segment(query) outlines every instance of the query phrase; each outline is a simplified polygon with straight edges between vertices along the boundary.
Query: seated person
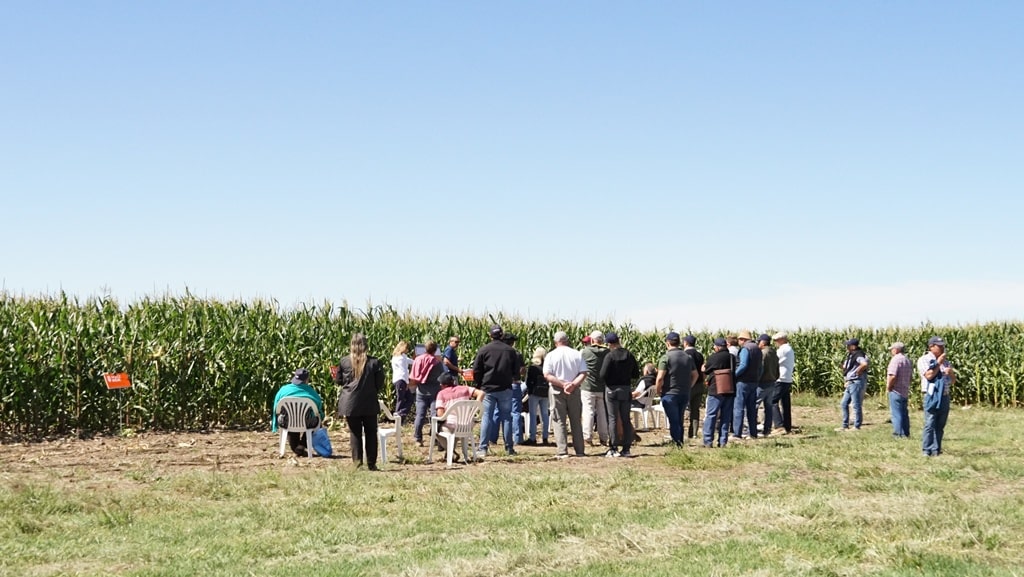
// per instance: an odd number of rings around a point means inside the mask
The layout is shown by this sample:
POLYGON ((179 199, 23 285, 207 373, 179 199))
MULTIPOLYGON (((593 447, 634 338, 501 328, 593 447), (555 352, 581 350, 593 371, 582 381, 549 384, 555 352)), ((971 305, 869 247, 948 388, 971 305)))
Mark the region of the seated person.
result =
MULTIPOLYGON (((464 385, 456 385, 454 377, 451 373, 444 373, 440 378, 441 389, 436 398, 436 406, 437 416, 442 416, 450 405, 458 400, 471 399, 479 401, 483 398, 483 391, 464 385)), ((449 415, 441 426, 451 431, 455 429, 458 424, 454 415, 449 415)), ((437 445, 443 453, 447 450, 445 437, 437 436, 437 445)), ((454 454, 455 459, 458 459, 458 455, 454 454)))
POLYGON ((631 407, 636 408, 646 408, 651 405, 652 397, 648 396, 646 403, 638 399, 649 389, 654 386, 656 378, 656 366, 652 363, 645 363, 643 370, 643 375, 638 382, 636 388, 631 394, 632 398, 631 407))
MULTIPOLYGON (((275 397, 272 410, 275 412, 282 398, 289 397, 301 397, 311 399, 316 405, 320 415, 324 415, 323 401, 319 394, 308 384, 310 376, 309 371, 301 367, 294 372, 293 377, 289 383, 282 385, 275 397)), ((290 447, 297 456, 307 457, 305 433, 289 432, 288 437, 290 447)), ((284 426, 294 416, 285 414, 283 410, 281 415, 272 414, 272 431, 276 432, 279 425, 284 426)), ((314 429, 320 426, 320 420, 310 414, 299 417, 307 419, 307 427, 312 423, 314 429)))

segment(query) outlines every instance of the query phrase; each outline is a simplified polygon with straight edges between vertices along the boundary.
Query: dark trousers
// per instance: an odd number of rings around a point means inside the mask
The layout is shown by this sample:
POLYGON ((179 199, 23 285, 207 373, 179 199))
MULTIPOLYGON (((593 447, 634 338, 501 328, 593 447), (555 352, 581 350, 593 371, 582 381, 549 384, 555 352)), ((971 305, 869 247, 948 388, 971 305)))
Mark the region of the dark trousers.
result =
POLYGON ((776 425, 781 424, 788 434, 792 428, 791 390, 793 382, 777 382, 772 402, 773 408, 773 420, 776 425))
POLYGON ((405 419, 414 406, 415 398, 415 392, 409 390, 407 381, 402 380, 393 383, 395 390, 396 400, 395 409, 395 413, 405 419))
POLYGON ((613 393, 610 389, 606 393, 604 399, 609 428, 609 449, 613 451, 620 450, 621 453, 628 453, 635 435, 635 431, 631 419, 631 398, 627 389, 613 393), (612 396, 621 396, 622 400, 613 400, 612 396))
POLYGON ((365 437, 366 461, 370 469, 375 469, 378 456, 377 415, 367 415, 363 416, 349 416, 345 418, 350 430, 350 440, 352 460, 360 465, 364 462, 363 443, 365 437))
POLYGON ((696 438, 702 435, 702 422, 700 418, 700 410, 704 403, 704 392, 699 383, 691 389, 689 404, 688 438, 696 438))
POLYGON ((297 456, 304 457, 308 457, 306 442, 305 433, 293 432, 289 432, 287 435, 290 448, 297 456))

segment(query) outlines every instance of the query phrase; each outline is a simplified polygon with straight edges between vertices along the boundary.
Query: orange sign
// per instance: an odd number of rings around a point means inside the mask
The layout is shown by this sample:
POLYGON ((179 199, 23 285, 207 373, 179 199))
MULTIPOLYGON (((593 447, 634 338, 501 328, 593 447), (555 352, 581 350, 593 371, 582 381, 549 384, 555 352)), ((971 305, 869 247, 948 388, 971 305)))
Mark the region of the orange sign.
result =
POLYGON ((338 365, 332 365, 330 368, 330 374, 332 378, 332 380, 337 380, 337 376, 340 368, 338 365))
POLYGON ((103 376, 108 389, 121 389, 130 388, 132 384, 127 373, 105 373, 103 376))
POLYGON ((474 382, 474 374, 473 369, 467 368, 462 371, 462 376, 464 381, 469 382, 474 382))

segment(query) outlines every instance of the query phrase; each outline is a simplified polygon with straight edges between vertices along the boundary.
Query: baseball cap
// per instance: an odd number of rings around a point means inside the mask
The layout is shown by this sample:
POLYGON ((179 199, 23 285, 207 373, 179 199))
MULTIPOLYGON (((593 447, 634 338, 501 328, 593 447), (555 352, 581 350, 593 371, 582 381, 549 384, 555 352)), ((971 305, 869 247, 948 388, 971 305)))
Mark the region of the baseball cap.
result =
POLYGON ((292 382, 297 384, 301 382, 305 382, 308 381, 310 374, 308 370, 304 368, 299 368, 294 371, 293 375, 292 382))
POLYGON ((726 347, 727 346, 727 342, 725 338, 720 337, 715 339, 714 340, 714 346, 722 347, 726 347))
POLYGON ((665 338, 666 341, 679 342, 680 340, 680 336, 678 332, 672 331, 667 334, 665 338))
POLYGON ((582 338, 582 343, 585 344, 590 344, 591 342, 591 337, 588 335, 587 335, 582 338))
POLYGON ((610 332, 605 335, 605 342, 611 344, 615 344, 619 343, 619 336, 614 332, 610 332))
POLYGON ((932 336, 928 341, 928 346, 930 347, 934 345, 945 347, 946 345, 945 341, 941 337, 937 336, 932 336))
POLYGON ((897 341, 895 342, 894 342, 889 346, 889 350, 896 349, 902 352, 905 348, 905 344, 903 342, 897 341))
POLYGON ((697 342, 695 336, 691 335, 686 335, 683 339, 684 342, 689 345, 693 345, 697 342))
POLYGON ((501 338, 503 334, 503 330, 500 325, 495 324, 490 327, 489 331, 489 335, 493 338, 501 338))
POLYGON ((761 334, 758 339, 759 343, 760 342, 770 343, 772 339, 770 337, 768 334, 761 334))
POLYGON ((858 338, 852 338, 846 341, 845 340, 845 345, 848 346, 859 346, 860 342, 858 338))
POLYGON ((774 334, 772 338, 773 340, 788 339, 788 334, 785 332, 778 332, 774 334))

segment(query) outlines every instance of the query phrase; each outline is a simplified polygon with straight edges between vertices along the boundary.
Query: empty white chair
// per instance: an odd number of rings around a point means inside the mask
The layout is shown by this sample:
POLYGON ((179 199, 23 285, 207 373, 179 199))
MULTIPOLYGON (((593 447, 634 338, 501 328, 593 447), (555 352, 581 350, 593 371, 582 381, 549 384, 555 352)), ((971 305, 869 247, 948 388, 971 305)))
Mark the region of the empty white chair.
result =
POLYGON ((474 453, 478 444, 474 431, 475 418, 482 409, 482 401, 463 399, 451 403, 441 416, 431 417, 431 437, 427 463, 433 463, 433 453, 437 436, 440 435, 446 439, 447 467, 452 466, 456 441, 461 439, 464 462, 469 462, 469 454, 474 453), (442 426, 447 422, 455 427, 452 429, 442 426))
POLYGON ((322 416, 313 400, 305 397, 283 397, 275 408, 275 417, 283 412, 287 414, 287 427, 277 427, 281 430, 280 449, 280 457, 284 456, 287 437, 289 432, 305 433, 307 449, 307 454, 311 459, 314 455, 312 443, 313 433, 320 423, 322 416), (310 410, 317 418, 316 428, 307 428, 306 416, 310 410))
POLYGON ((394 427, 382 428, 378 428, 378 436, 380 448, 380 459, 382 464, 387 464, 387 438, 394 436, 396 441, 397 456, 400 461, 403 457, 403 451, 401 429, 401 415, 393 415, 387 406, 383 401, 379 401, 380 411, 388 421, 394 421, 394 427))

